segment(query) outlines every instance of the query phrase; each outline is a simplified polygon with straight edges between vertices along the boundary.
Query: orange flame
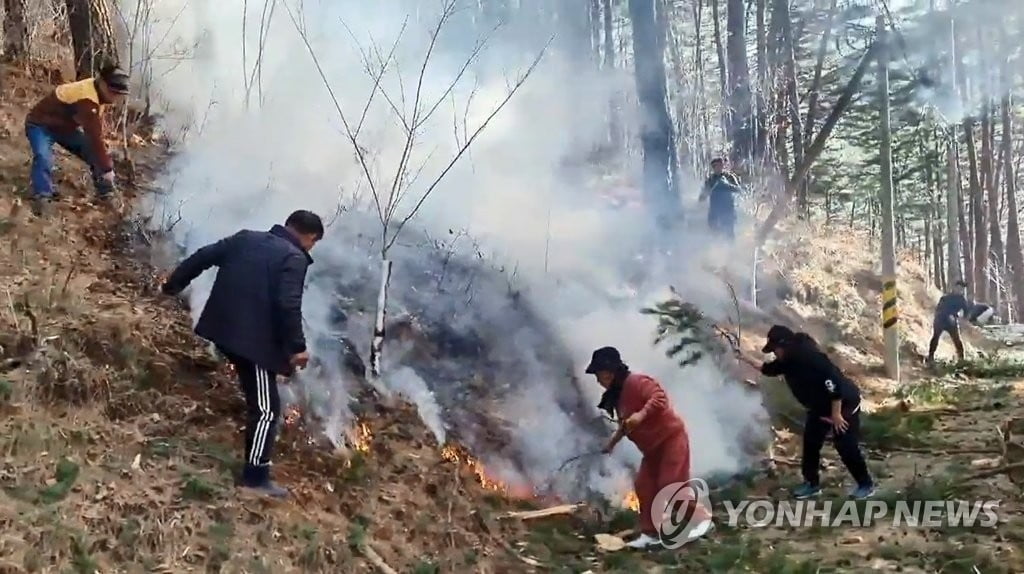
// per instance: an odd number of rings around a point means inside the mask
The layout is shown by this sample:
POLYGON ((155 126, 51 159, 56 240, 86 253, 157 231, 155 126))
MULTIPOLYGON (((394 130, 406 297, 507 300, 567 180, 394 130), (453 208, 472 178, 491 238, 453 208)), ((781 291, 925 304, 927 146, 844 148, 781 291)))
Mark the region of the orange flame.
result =
POLYGON ((639 499, 637 495, 634 491, 630 491, 622 501, 622 507, 631 510, 635 512, 639 512, 640 508, 640 503, 639 499))
POLYGON ((481 485, 486 489, 497 492, 507 497, 525 499, 535 497, 534 490, 527 485, 510 485, 489 475, 484 465, 474 458, 460 445, 450 443, 442 446, 441 455, 444 460, 458 464, 463 464, 473 471, 481 485))
POLYGON ((302 416, 302 412, 299 408, 295 406, 290 406, 286 411, 283 416, 284 425, 290 427, 296 424, 302 416))
POLYGON ((369 454, 372 440, 372 433, 368 425, 363 422, 359 422, 356 426, 354 435, 352 438, 354 447, 357 452, 369 454))

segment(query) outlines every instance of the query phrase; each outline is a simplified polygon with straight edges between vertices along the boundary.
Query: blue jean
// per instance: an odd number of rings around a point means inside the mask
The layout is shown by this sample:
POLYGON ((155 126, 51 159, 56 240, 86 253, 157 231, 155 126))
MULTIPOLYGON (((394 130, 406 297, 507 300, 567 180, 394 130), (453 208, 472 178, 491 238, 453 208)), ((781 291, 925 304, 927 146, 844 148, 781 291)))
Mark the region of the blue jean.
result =
POLYGON ((83 131, 79 129, 72 135, 57 134, 44 127, 29 123, 26 127, 26 136, 33 154, 31 170, 31 182, 34 195, 38 197, 53 197, 55 193, 52 180, 52 172, 54 159, 52 146, 56 143, 73 155, 80 159, 90 166, 92 177, 97 193, 104 195, 112 191, 111 185, 102 179, 103 172, 97 167, 87 139, 83 131))

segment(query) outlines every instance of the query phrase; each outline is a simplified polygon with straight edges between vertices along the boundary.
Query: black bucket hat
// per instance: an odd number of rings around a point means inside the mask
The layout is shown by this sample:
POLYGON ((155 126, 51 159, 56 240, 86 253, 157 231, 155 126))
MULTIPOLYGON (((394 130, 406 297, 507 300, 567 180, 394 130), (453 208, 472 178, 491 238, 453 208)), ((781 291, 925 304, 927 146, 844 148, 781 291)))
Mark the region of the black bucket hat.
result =
POLYGON ((600 371, 615 371, 623 365, 619 351, 613 347, 608 346, 597 349, 593 352, 591 360, 585 371, 588 374, 594 374, 600 371))
POLYGON ((106 85, 110 88, 111 91, 117 94, 128 94, 130 90, 129 82, 130 78, 128 74, 118 67, 112 67, 104 70, 100 75, 106 85))
POLYGON ((793 338, 796 334, 790 329, 782 325, 773 325, 769 330, 767 334, 767 339, 766 343, 762 349, 762 353, 771 353, 778 347, 785 344, 793 338))

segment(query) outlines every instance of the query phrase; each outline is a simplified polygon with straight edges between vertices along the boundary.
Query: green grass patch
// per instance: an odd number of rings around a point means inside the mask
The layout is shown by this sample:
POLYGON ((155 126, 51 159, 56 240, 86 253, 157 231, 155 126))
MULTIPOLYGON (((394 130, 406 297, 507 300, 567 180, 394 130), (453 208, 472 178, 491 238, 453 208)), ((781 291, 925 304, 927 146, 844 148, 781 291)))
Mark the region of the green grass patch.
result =
POLYGON ((80 536, 76 535, 71 537, 71 546, 72 566, 77 574, 94 574, 99 571, 99 567, 95 560, 90 555, 87 542, 80 536))
POLYGON ((934 370, 938 373, 946 375, 957 375, 974 379, 1010 380, 1024 378, 1024 361, 1013 359, 997 352, 989 355, 981 355, 973 360, 960 363, 936 363, 934 370))
POLYGON ((861 428, 862 442, 866 447, 882 449, 897 447, 921 447, 928 445, 927 436, 933 429, 935 424, 934 414, 926 413, 904 412, 897 409, 886 409, 872 413, 862 413, 861 418, 861 428))
POLYGON ((914 404, 940 405, 953 404, 958 400, 962 390, 961 386, 944 379, 925 379, 925 380, 909 382, 896 389, 894 393, 894 398, 910 401, 914 404))
POLYGON ((71 490, 77 480, 80 473, 80 466, 67 458, 62 458, 58 463, 55 474, 55 483, 40 490, 38 496, 38 502, 44 504, 50 504, 58 502, 64 499, 71 490))
POLYGON ((225 564, 229 562, 232 556, 231 547, 231 542, 235 533, 233 524, 229 522, 216 522, 209 527, 207 535, 210 541, 210 553, 209 560, 210 566, 218 570, 225 564))
POLYGON ((201 477, 190 475, 186 475, 183 482, 181 494, 182 498, 188 500, 208 502, 216 498, 218 491, 217 486, 201 477))

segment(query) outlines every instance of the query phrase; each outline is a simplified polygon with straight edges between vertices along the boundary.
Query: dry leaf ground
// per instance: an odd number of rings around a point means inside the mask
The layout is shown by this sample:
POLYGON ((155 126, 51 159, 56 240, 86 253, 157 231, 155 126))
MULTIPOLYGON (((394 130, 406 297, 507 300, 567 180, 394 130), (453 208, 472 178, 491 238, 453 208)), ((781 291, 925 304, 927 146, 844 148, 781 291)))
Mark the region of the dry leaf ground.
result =
MULTIPOLYGON (((229 375, 192 336, 187 313, 179 302, 155 296, 151 271, 135 246, 128 216, 91 206, 85 171, 62 155, 57 181, 66 195, 53 219, 36 221, 18 198, 27 184, 29 156, 21 134, 24 112, 49 84, 50 72, 6 67, 0 101, 0 524, 0 572, 369 572, 384 563, 398 572, 760 572, 869 571, 899 568, 910 572, 1023 572, 1019 488, 1002 475, 964 483, 972 460, 992 456, 981 451, 1000 448, 995 426, 1005 418, 1023 415, 1016 371, 989 369, 1009 384, 946 374, 929 380, 918 368, 907 368, 908 387, 897 390, 879 376, 878 287, 871 254, 840 238, 815 236, 775 250, 786 302, 745 327, 745 345, 753 348, 771 320, 786 319, 815 333, 858 376, 878 410, 898 392, 912 398, 910 409, 876 413, 868 434, 874 465, 888 497, 979 496, 1004 498, 1007 522, 988 531, 856 530, 719 529, 712 539, 673 553, 598 552, 593 535, 632 528, 634 519, 627 511, 612 515, 594 509, 527 522, 496 519, 501 512, 538 505, 511 501, 481 487, 471 469, 445 459, 430 435, 407 406, 367 408, 365 447, 346 460, 310 439, 299 425, 285 429, 276 471, 295 493, 294 501, 274 504, 239 496, 231 486, 240 441, 241 397, 229 375), (950 411, 935 411, 933 404, 953 405, 950 411)), ((919 346, 926 338, 929 298, 919 271, 907 266, 903 322, 919 346)), ((780 487, 795 481, 795 469, 783 465, 780 477, 759 477, 716 494, 720 497, 780 496, 780 487)), ((135 137, 135 170, 141 183, 159 167, 165 152, 159 144, 135 137)), ((795 457, 797 437, 783 431, 776 450, 782 457, 795 457)), ((844 476, 826 448, 831 481, 844 476)), ((145 189, 128 187, 128 206, 145 189)))

